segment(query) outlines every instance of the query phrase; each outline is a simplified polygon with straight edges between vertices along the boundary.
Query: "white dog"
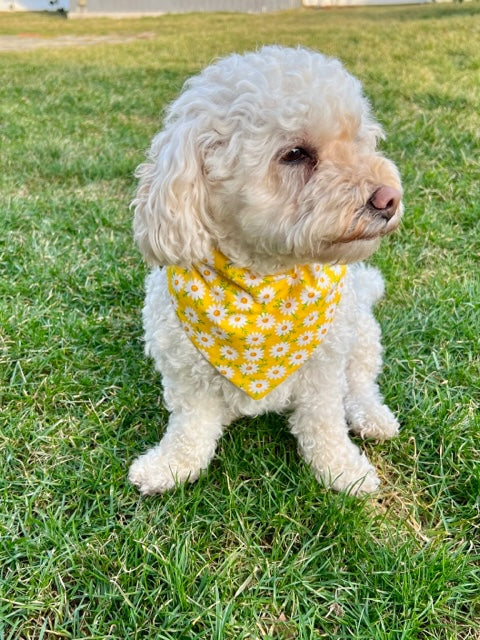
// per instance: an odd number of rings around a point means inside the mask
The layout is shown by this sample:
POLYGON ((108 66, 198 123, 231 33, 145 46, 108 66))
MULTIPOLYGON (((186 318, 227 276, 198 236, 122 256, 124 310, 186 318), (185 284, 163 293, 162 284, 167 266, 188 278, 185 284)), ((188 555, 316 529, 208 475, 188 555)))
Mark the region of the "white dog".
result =
POLYGON ((139 186, 135 204, 134 236, 147 261, 156 266, 148 277, 144 319, 146 350, 163 376, 165 404, 171 413, 164 439, 131 465, 129 477, 143 495, 166 491, 184 480, 194 481, 210 462, 224 427, 242 415, 255 415, 269 411, 288 411, 291 431, 297 438, 300 451, 319 481, 331 488, 359 493, 375 491, 380 480, 367 458, 349 438, 348 432, 380 440, 396 435, 399 423, 383 402, 375 381, 381 366, 380 331, 370 309, 383 292, 383 282, 378 270, 356 263, 372 254, 382 237, 397 228, 402 214, 400 177, 394 164, 375 150, 383 131, 373 118, 358 81, 347 72, 338 61, 309 50, 268 46, 254 53, 228 56, 189 80, 167 113, 164 130, 154 138, 147 161, 138 168, 139 186))

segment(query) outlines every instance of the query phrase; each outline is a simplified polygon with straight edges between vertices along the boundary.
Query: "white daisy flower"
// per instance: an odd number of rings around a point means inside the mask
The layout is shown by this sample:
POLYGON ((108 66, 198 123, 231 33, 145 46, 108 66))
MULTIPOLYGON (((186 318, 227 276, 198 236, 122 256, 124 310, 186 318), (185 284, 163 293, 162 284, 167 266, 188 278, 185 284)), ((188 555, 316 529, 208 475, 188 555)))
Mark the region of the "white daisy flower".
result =
POLYGON ((235 295, 233 303, 236 308, 240 310, 246 310, 250 309, 253 303, 253 299, 251 295, 246 292, 242 291, 235 295))
POLYGON ((269 384, 267 381, 263 380, 255 380, 250 383, 249 387, 251 392, 254 393, 259 393, 257 394, 263 393, 269 388, 269 384))
POLYGON ((227 310, 223 306, 219 305, 211 305, 207 310, 207 315, 210 320, 215 323, 219 323, 224 320, 227 314, 227 310))
POLYGON ((252 349, 248 349, 244 350, 243 354, 244 358, 250 362, 254 362, 259 360, 263 357, 264 353, 263 349, 259 348, 250 348, 252 349))
POLYGON ((208 282, 211 282, 216 279, 217 275, 217 273, 210 266, 206 265, 200 267, 199 271, 204 280, 208 282))
POLYGON ((261 328, 264 329, 270 329, 274 327, 276 323, 275 318, 271 315, 266 313, 262 313, 264 314, 259 315, 256 320, 256 326, 261 328))
POLYGON ((307 304, 311 304, 315 302, 320 296, 320 291, 312 287, 305 287, 302 291, 300 296, 302 303, 307 304))
POLYGON ((291 355, 289 359, 291 365, 299 365, 304 363, 308 358, 308 352, 305 350, 300 350, 295 352, 291 355))
POLYGON ((286 370, 285 367, 281 366, 273 366, 268 370, 266 374, 268 379, 279 379, 283 378, 286 374, 286 370))
POLYGON ((275 330, 275 332, 278 336, 282 336, 287 334, 291 332, 294 326, 292 321, 283 321, 285 322, 277 323, 275 330))
POLYGON ((317 285, 320 289, 324 290, 330 288, 331 284, 331 281, 329 277, 325 272, 321 272, 317 278, 317 285))
POLYGON ((331 267, 333 272, 336 276, 340 276, 342 272, 342 266, 340 265, 334 265, 331 267))
POLYGON ((193 279, 188 282, 185 288, 186 293, 195 300, 202 298, 205 292, 205 287, 203 283, 198 279, 193 279))
POLYGON ((318 278, 318 277, 321 273, 323 271, 323 267, 321 264, 315 263, 310 265, 309 264, 310 270, 313 276, 318 278))
POLYGON ((265 340, 265 336, 260 333, 252 333, 247 336, 246 341, 247 344, 253 346, 258 346, 262 344, 265 340))
POLYGON ((275 292, 274 288, 270 286, 267 286, 262 288, 256 297, 257 301, 261 303, 263 303, 270 302, 275 296, 275 292))
POLYGON ((336 304, 333 304, 326 308, 325 313, 325 319, 332 321, 336 311, 336 304))
POLYGON ((234 371, 232 367, 226 366, 221 366, 218 370, 220 374, 227 378, 232 378, 234 375, 234 371))
POLYGON ((333 288, 328 294, 325 298, 325 302, 326 304, 330 304, 335 301, 337 294, 336 288, 333 288))
POLYGON ((312 341, 314 337, 314 333, 310 331, 307 331, 297 338, 297 344, 300 346, 304 345, 308 345, 312 341))
POLYGON ((193 324, 199 323, 198 322, 198 316, 194 309, 190 308, 192 307, 188 307, 184 310, 184 314, 189 321, 193 324))
POLYGON ((298 301, 294 298, 287 298, 282 302, 280 306, 280 310, 283 315, 292 315, 296 310, 298 306, 298 301))
POLYGON ((240 366, 240 370, 243 375, 248 375, 255 374, 258 370, 258 365, 257 365, 253 363, 245 363, 240 366))
POLYGON ((319 315, 317 311, 315 311, 306 316, 303 323, 304 326, 312 326, 318 319, 319 315))
POLYGON ((213 267, 215 262, 215 257, 213 252, 212 251, 208 251, 202 259, 202 263, 208 266, 213 267))
POLYGON ((203 348, 208 348, 212 347, 215 343, 215 342, 211 335, 205 332, 199 332, 196 334, 196 338, 200 346, 205 347, 203 348))
POLYGON ((209 292, 212 299, 217 303, 223 301, 225 294, 224 290, 219 286, 214 286, 209 289, 209 292))
POLYGON ((178 292, 182 290, 185 281, 182 275, 179 274, 175 275, 171 278, 171 284, 174 290, 178 292))
POLYGON ((228 360, 233 361, 237 359, 238 357, 238 353, 236 350, 229 346, 225 346, 221 347, 220 352, 221 356, 228 360))
POLYGON ((261 283, 262 279, 262 277, 254 273, 250 272, 247 271, 243 277, 244 281, 245 282, 247 286, 255 286, 261 283))
POLYGON ((295 270, 292 275, 291 273, 287 276, 287 280, 288 284, 292 286, 300 284, 302 280, 302 276, 300 272, 295 270))
POLYGON ((288 353, 290 349, 290 345, 286 342, 279 342, 272 346, 269 351, 270 355, 275 358, 279 358, 284 356, 288 353))
POLYGON ((326 322, 327 323, 322 324, 317 331, 317 336, 319 340, 323 340, 326 336, 330 327, 330 323, 326 322))
POLYGON ((246 316, 242 314, 234 314, 229 317, 228 321, 231 326, 235 327, 240 328, 244 326, 247 322, 247 316, 246 316))
POLYGON ((190 338, 194 336, 195 335, 195 331, 194 330, 188 323, 184 322, 183 324, 182 322, 182 327, 186 335, 190 337, 190 338))
POLYGON ((212 327, 211 330, 211 334, 215 337, 221 340, 225 340, 228 338, 228 334, 222 329, 218 327, 212 327))

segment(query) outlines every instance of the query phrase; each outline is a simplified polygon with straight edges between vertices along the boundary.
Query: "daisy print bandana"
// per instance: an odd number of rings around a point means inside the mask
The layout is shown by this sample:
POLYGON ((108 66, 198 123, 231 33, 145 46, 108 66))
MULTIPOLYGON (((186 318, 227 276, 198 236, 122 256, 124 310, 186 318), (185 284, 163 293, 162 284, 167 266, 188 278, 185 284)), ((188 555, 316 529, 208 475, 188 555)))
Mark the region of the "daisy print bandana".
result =
POLYGON ((311 264, 273 275, 260 276, 248 270, 233 266, 223 254, 215 250, 210 257, 188 269, 167 266, 168 285, 171 298, 182 326, 194 345, 220 373, 254 399, 262 398, 300 367, 311 355, 324 338, 332 321, 341 296, 346 269, 345 265, 331 265, 311 264))

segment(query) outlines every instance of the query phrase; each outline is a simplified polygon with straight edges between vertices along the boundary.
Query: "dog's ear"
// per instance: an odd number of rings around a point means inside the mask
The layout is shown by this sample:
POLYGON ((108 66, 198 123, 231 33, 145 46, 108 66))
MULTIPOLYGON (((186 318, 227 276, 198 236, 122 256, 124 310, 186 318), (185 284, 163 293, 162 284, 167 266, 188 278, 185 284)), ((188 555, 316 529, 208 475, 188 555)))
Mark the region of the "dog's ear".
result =
POLYGON ((187 266, 194 262, 202 259, 207 253, 211 245, 211 238, 208 229, 207 193, 203 169, 202 152, 198 142, 198 134, 191 123, 177 122, 172 124, 154 138, 148 156, 148 160, 137 168, 136 176, 140 179, 136 196, 132 203, 135 210, 134 223, 134 233, 135 239, 148 264, 165 265, 169 264, 187 266))

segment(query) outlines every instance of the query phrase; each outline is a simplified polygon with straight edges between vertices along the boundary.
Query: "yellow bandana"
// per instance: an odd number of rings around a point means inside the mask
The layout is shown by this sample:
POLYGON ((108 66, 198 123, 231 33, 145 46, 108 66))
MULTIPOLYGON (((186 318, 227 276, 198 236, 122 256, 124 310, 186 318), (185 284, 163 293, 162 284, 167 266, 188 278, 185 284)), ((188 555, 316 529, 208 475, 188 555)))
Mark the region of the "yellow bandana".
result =
POLYGON ((287 272, 265 276, 259 276, 247 270, 233 266, 222 253, 215 251, 210 258, 191 268, 167 267, 169 291, 179 319, 191 341, 210 363, 224 376, 254 399, 260 399, 281 383, 307 360, 325 337, 340 299, 346 267, 315 264, 297 267, 287 272))

